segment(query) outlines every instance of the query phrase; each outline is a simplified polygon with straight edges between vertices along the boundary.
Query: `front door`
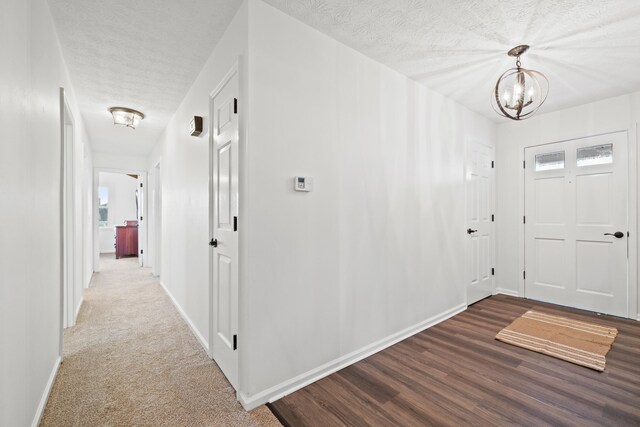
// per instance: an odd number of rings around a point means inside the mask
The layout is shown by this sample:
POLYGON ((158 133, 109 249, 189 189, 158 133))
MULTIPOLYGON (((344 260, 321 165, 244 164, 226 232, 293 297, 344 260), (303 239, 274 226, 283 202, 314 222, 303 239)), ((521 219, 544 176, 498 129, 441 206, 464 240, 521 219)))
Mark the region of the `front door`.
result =
POLYGON ((534 147, 525 149, 525 292, 528 298, 619 316, 627 316, 628 161, 627 140, 626 131, 602 136, 579 139, 534 147))
POLYGON ((493 148, 475 143, 470 143, 467 148, 466 171, 466 186, 467 254, 466 258, 467 282, 467 304, 469 305, 489 296, 493 293, 493 203, 493 148))
POLYGON ((212 284, 211 339, 211 356, 222 370, 231 384, 237 389, 238 367, 237 345, 238 323, 238 246, 237 227, 238 205, 238 167, 239 163, 237 99, 238 95, 238 76, 237 69, 233 69, 211 97, 211 115, 212 119, 211 138, 211 197, 212 203, 211 242, 211 280, 212 284))

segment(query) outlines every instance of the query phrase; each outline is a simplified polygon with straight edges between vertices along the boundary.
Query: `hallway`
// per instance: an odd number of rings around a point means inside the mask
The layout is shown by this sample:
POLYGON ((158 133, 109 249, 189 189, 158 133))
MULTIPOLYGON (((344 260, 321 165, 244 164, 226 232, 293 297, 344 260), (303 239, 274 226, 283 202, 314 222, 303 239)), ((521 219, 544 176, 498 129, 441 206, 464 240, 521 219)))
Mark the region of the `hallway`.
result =
POLYGON ((66 329, 64 336, 64 358, 47 404, 41 426, 269 426, 280 425, 267 408, 263 406, 246 413, 235 399, 235 392, 214 362, 210 360, 148 268, 139 268, 137 258, 114 259, 112 254, 101 258, 101 272, 94 274, 91 287, 84 292, 84 301, 76 326, 66 329))

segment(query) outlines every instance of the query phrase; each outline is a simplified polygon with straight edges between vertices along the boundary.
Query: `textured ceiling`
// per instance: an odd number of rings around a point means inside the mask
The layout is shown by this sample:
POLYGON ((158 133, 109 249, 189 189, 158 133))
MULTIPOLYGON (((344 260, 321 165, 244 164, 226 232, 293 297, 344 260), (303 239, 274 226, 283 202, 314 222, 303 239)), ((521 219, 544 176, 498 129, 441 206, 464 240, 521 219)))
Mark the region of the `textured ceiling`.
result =
POLYGON ((505 121, 494 113, 490 105, 490 96, 498 76, 515 62, 505 54, 507 50, 518 44, 529 44, 532 48, 522 58, 523 67, 536 69, 546 74, 550 83, 549 97, 538 114, 640 90, 640 0, 307 0, 265 0, 270 4, 374 59, 445 95, 449 96, 471 109, 493 120, 505 121))
POLYGON ((180 103, 240 5, 242 0, 49 0, 50 6, 82 114, 94 151, 140 155, 148 154, 180 103), (107 109, 112 106, 122 106, 140 110, 147 116, 136 130, 114 125, 107 109))

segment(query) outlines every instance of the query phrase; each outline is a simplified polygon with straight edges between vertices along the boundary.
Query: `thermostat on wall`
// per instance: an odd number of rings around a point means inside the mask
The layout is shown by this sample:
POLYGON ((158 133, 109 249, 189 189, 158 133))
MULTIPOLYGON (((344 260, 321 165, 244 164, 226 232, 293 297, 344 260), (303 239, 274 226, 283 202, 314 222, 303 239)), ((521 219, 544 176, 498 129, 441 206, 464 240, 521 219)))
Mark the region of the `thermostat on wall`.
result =
POLYGON ((201 116, 194 116, 192 120, 190 122, 189 128, 189 132, 191 136, 198 136, 202 133, 203 127, 203 120, 201 116))
POLYGON ((299 191, 305 192, 309 192, 313 190, 313 178, 311 177, 307 177, 298 176, 294 177, 294 190, 299 191))

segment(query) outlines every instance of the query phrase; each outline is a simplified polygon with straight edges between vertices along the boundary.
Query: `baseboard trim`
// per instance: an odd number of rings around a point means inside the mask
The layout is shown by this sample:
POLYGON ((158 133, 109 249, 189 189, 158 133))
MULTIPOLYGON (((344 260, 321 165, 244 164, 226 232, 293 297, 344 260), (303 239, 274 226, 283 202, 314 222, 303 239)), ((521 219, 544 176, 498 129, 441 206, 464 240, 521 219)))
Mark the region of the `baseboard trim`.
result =
POLYGON ((298 390, 335 372, 387 348, 405 339, 439 323, 465 310, 468 306, 464 303, 423 321, 362 348, 329 362, 252 396, 248 396, 240 391, 237 396, 244 409, 248 411, 266 403, 270 403, 298 390))
POLYGON ((517 291, 501 288, 496 288, 492 295, 501 294, 516 297, 520 297, 519 292, 517 291))
POLYGON ((191 330, 194 335, 197 339, 208 355, 209 353, 209 347, 208 343, 200 333, 195 326, 191 320, 187 315, 182 308, 178 303, 162 281, 159 282, 159 283, 183 319, 187 324, 191 330))
POLYGON ((56 360, 42 396, 37 408, 36 412, 31 425, 33 427, 38 427, 44 414, 45 408, 59 369, 62 359, 59 355, 56 360))

